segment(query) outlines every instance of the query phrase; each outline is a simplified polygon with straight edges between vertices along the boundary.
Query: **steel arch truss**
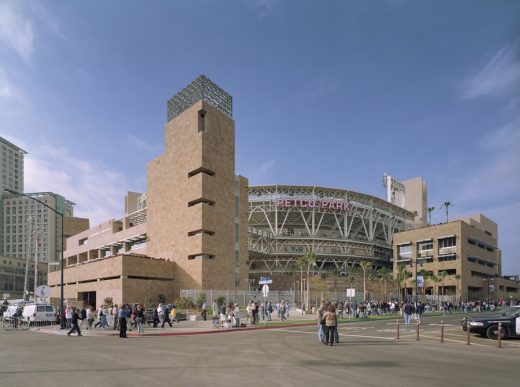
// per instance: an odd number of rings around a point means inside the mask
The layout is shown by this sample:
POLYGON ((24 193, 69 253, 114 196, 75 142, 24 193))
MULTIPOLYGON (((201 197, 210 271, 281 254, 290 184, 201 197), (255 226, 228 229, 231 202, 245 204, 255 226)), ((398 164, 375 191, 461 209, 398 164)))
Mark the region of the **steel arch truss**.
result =
POLYGON ((293 269, 298 258, 309 252, 316 253, 316 265, 313 271, 322 272, 328 271, 347 272, 349 263, 364 261, 371 261, 376 266, 384 266, 389 264, 392 252, 392 240, 394 232, 405 230, 406 221, 412 219, 412 213, 385 201, 368 195, 350 191, 317 187, 297 186, 264 186, 249 188, 249 261, 251 273, 276 272, 286 272, 293 269), (310 208, 278 206, 278 199, 287 197, 299 200, 341 200, 350 203, 350 211, 338 211, 333 209, 317 207, 310 208))

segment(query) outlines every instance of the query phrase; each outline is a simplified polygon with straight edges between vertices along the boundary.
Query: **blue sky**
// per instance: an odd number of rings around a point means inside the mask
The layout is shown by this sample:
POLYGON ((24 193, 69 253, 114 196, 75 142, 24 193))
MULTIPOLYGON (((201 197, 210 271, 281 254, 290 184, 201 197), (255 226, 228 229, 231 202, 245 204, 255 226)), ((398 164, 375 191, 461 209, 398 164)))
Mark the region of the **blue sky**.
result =
MULTIPOLYGON (((250 184, 300 184, 344 188, 384 197, 381 175, 385 170, 400 180, 423 175, 429 187, 429 204, 439 208, 442 201, 453 201, 450 218, 481 212, 499 224, 499 244, 503 251, 504 273, 520 274, 520 99, 520 2, 514 0, 472 1, 361 1, 250 0, 236 1, 0 1, 0 135, 26 149, 26 191, 54 191, 77 203, 76 215, 90 217, 94 223, 122 216, 125 191, 145 191, 146 163, 162 152, 167 99, 203 73, 233 95, 236 130, 236 172, 250 178, 250 184)), ((432 222, 444 221, 444 212, 434 210, 432 222)))

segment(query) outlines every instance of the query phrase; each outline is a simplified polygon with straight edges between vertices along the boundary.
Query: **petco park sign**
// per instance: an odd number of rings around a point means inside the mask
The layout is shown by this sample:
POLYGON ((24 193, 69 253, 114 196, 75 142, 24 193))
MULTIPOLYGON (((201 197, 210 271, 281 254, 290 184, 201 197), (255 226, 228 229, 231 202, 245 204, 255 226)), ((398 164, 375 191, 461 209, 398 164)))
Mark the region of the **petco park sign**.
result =
POLYGON ((291 207, 306 208, 327 209, 337 211, 352 211, 352 204, 347 201, 318 200, 310 199, 298 199, 280 198, 276 200, 276 202, 278 207, 291 207))

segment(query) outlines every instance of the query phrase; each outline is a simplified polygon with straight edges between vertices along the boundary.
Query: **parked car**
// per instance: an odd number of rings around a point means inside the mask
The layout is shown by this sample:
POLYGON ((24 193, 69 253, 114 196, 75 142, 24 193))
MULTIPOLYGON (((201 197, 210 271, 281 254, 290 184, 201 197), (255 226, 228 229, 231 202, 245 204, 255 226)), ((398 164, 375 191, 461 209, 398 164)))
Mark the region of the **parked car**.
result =
POLYGON ((491 339, 498 339, 498 322, 502 323, 502 328, 501 337, 520 337, 520 305, 516 305, 507 308, 500 313, 496 313, 480 316, 469 316, 462 319, 461 324, 462 330, 467 331, 468 325, 471 333, 476 333, 482 336, 485 336, 491 339))
POLYGON ((33 322, 56 323, 56 311, 54 305, 46 304, 29 304, 24 307, 22 315, 24 319, 26 319, 32 323, 33 322))

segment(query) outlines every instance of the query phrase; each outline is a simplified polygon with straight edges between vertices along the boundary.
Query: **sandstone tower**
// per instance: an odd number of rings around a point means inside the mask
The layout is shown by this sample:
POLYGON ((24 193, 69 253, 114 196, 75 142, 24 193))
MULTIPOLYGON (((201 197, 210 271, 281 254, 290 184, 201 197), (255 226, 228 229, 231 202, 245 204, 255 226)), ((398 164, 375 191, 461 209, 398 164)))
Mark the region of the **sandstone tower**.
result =
POLYGON ((232 117, 232 97, 206 77, 202 75, 168 101, 167 123, 165 127, 165 148, 163 154, 150 162, 148 166, 147 183, 148 252, 150 256, 166 258, 175 262, 175 291, 182 289, 244 289, 247 285, 247 179, 235 176, 235 129, 232 117))

